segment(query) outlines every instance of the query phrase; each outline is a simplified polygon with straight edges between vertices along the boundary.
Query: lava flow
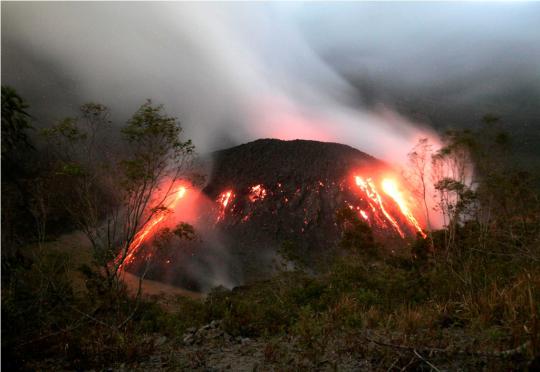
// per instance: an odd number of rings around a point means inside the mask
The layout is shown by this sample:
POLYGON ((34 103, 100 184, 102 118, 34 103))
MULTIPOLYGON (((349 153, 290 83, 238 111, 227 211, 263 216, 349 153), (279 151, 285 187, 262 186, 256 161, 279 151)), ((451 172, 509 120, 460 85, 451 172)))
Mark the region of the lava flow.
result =
POLYGON ((219 204, 219 211, 218 215, 217 220, 218 221, 222 220, 225 216, 226 211, 228 206, 232 196, 233 198, 234 196, 231 190, 229 190, 220 194, 217 201, 219 204))
POLYGON ((249 199, 252 203, 258 200, 262 200, 265 198, 267 193, 265 189, 264 189, 262 185, 258 184, 250 188, 249 199))
POLYGON ((389 214, 384 205, 383 200, 378 192, 376 187, 374 183, 371 178, 365 179, 359 176, 355 176, 356 185, 362 190, 369 199, 367 199, 374 212, 377 208, 373 204, 378 205, 379 209, 385 217, 391 224, 401 237, 404 238, 405 236, 399 225, 395 219, 389 214))
POLYGON ((363 218, 367 221, 369 220, 369 218, 367 214, 364 210, 360 210, 360 213, 363 218))
MULTIPOLYGON (((354 206, 348 202, 350 208, 356 210, 360 216, 371 225, 375 224, 385 228, 388 226, 396 232, 402 238, 406 237, 403 227, 408 227, 413 231, 417 231, 424 237, 426 236, 408 204, 404 193, 399 187, 395 180, 391 178, 383 178, 379 188, 373 178, 356 175, 354 178, 356 186, 362 191, 358 196, 369 205, 370 210, 364 210, 362 205, 354 206)), ((121 262, 120 268, 130 264, 135 260, 143 243, 151 236, 156 233, 159 225, 166 222, 167 211, 162 211, 154 215, 137 234, 129 246, 124 261, 121 254, 115 259, 115 263, 121 262)), ((234 189, 228 189, 219 194, 216 200, 217 208, 213 210, 218 214, 215 223, 223 222, 228 214, 244 222, 248 221, 253 212, 253 208, 244 214, 238 215, 234 206, 235 200, 241 202, 241 194, 235 196, 234 189)), ((244 196, 253 204, 268 197, 272 198, 274 193, 265 189, 262 184, 257 184, 248 188, 248 193, 244 196)), ((168 211, 180 208, 179 202, 186 194, 186 187, 180 186, 171 196, 172 200, 165 205, 168 211)), ((325 184, 321 181, 317 181, 320 188, 325 184)), ((307 226, 308 220, 304 217, 303 223, 307 226)), ((295 194, 299 194, 300 189, 296 189, 295 194)), ((345 188, 341 187, 341 192, 345 192, 345 188)), ((303 225, 301 233, 306 229, 303 225)), ((279 197, 283 197, 287 200, 284 194, 279 197)), ((307 208, 303 208, 304 214, 307 208)))
POLYGON ((407 204, 406 200, 401 192, 398 188, 395 180, 386 178, 382 182, 382 187, 383 191, 395 201, 399 207, 402 213, 406 218, 410 224, 414 226, 417 231, 421 234, 424 239, 426 236, 415 217, 413 215, 407 204))
MULTIPOLYGON (((141 245, 149 236, 151 234, 155 232, 156 228, 165 219, 166 211, 162 211, 155 214, 151 218, 135 236, 128 248, 126 254, 125 258, 122 262, 123 251, 115 258, 115 264, 121 263, 118 269, 122 269, 126 264, 130 264, 134 259, 141 245)), ((185 195, 187 190, 185 186, 180 186, 177 191, 171 195, 175 197, 165 206, 168 210, 176 208, 179 202, 185 195)))
MULTIPOLYGON (((418 221, 414 216, 408 204, 403 192, 399 188, 396 180, 389 178, 384 178, 381 183, 381 188, 384 193, 394 201, 405 220, 410 227, 419 233, 425 238, 426 234, 423 231, 418 221)), ((384 205, 384 200, 379 193, 373 180, 370 177, 365 179, 359 176, 355 176, 356 185, 363 191, 368 198, 368 202, 374 212, 378 209, 374 206, 377 205, 384 216, 391 224, 403 239, 404 234, 399 225, 396 218, 389 213, 388 209, 384 205)), ((366 218, 367 215, 362 211, 362 217, 366 218)))

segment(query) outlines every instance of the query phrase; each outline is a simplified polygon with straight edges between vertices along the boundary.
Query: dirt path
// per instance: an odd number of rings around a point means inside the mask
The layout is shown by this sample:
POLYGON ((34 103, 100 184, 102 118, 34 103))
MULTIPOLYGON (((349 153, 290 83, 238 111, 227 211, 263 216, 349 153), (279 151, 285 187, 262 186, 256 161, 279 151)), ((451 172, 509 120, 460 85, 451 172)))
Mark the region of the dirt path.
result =
MULTIPOLYGON (((164 283, 148 279, 144 279, 142 283, 142 291, 144 296, 182 296, 197 299, 204 297, 202 294, 164 283)), ((125 272, 122 275, 123 280, 126 284, 130 293, 132 294, 136 294, 139 284, 139 277, 133 274, 125 272)))

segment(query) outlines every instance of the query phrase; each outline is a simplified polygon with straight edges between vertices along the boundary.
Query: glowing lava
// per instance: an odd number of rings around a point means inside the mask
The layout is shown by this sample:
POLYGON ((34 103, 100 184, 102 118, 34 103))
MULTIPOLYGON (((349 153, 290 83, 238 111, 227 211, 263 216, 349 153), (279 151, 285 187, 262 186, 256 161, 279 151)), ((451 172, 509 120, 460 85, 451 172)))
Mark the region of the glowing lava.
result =
MULTIPOLYGON (((404 225, 414 231, 418 231, 422 236, 426 237, 418 221, 413 214, 405 193, 399 186, 396 180, 392 178, 383 178, 380 186, 370 177, 366 177, 355 175, 355 185, 361 190, 360 198, 368 204, 354 205, 347 203, 349 208, 358 213, 360 217, 372 225, 377 225, 395 230, 401 238, 405 238, 405 232, 401 229, 404 225)), ((169 211, 180 210, 185 207, 189 209, 188 204, 179 205, 180 200, 185 197, 187 190, 184 186, 178 186, 177 190, 169 196, 164 204, 167 209, 155 213, 152 217, 137 233, 128 248, 124 258, 121 254, 114 260, 115 264, 120 263, 120 269, 134 261, 139 253, 142 244, 158 231, 156 230, 167 221, 169 211)), ((215 200, 217 204, 217 211, 214 203, 212 210, 217 213, 216 223, 225 220, 226 214, 235 212, 233 203, 236 196, 231 188, 222 192, 215 200)), ((247 198, 252 203, 263 200, 275 194, 266 190, 262 184, 256 184, 248 189, 247 198)), ((285 195, 280 183, 276 183, 281 194, 279 198, 287 204, 289 195, 285 195)), ((237 216, 243 222, 248 221, 252 215, 252 211, 244 215, 237 216)), ((319 180, 317 190, 325 185, 319 180)), ((301 189, 299 188, 292 194, 300 195, 301 189)), ((304 218, 303 225, 309 225, 308 219, 304 218)), ((340 190, 345 191, 344 184, 340 184, 340 190)), ((148 253, 147 258, 153 254, 148 253)), ((308 212, 304 207, 304 213, 308 212)), ((304 227, 300 230, 304 233, 304 227)))
POLYGON ((258 200, 262 200, 266 197, 267 191, 262 187, 261 183, 250 188, 249 199, 252 203, 258 200))
POLYGON ((392 179, 387 178, 382 181, 382 187, 383 191, 395 201, 399 207, 403 215, 404 215, 411 225, 413 225, 423 238, 426 238, 426 235, 423 231, 415 217, 413 215, 407 204, 406 200, 402 193, 398 188, 396 181, 392 179))
POLYGON ((218 216, 217 221, 219 221, 224 218, 227 208, 232 197, 235 197, 231 189, 220 194, 217 200, 220 206, 220 208, 218 216))
POLYGON ((369 220, 369 218, 367 214, 364 210, 360 210, 360 213, 363 218, 367 221, 369 220))
POLYGON ((377 210, 373 204, 378 205, 380 210, 386 218, 391 224, 401 237, 404 239, 405 235, 399 226, 397 222, 387 211, 384 206, 383 200, 378 192, 376 187, 371 178, 367 178, 366 180, 359 176, 355 176, 356 185, 364 192, 368 198, 368 201, 373 211, 377 210))
MULTIPOLYGON (((118 268, 121 269, 127 264, 131 263, 134 259, 141 245, 148 237, 148 236, 154 232, 156 228, 165 218, 167 211, 162 211, 155 214, 151 218, 135 236, 128 248, 125 258, 118 268)), ((173 198, 166 206, 167 209, 172 209, 176 208, 179 202, 186 194, 186 187, 180 186, 178 190, 172 194, 173 198)), ((115 264, 118 264, 122 259, 122 252, 115 258, 115 264)))

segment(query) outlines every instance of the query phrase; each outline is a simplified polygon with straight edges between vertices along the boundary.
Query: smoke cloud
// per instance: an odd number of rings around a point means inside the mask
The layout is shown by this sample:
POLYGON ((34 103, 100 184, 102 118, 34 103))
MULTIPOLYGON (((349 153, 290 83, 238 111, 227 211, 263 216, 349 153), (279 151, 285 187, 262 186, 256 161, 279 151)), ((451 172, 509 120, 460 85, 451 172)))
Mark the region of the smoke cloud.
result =
MULTIPOLYGON (((179 116, 191 137, 201 149, 208 150, 261 137, 275 137, 284 139, 303 138, 343 142, 387 160, 395 160, 396 155, 405 154, 419 135, 425 135, 425 129, 419 130, 397 114, 385 109, 367 112, 358 103, 362 99, 357 89, 320 55, 335 46, 342 48, 363 34, 354 31, 363 28, 350 22, 336 28, 335 21, 343 15, 339 10, 344 7, 328 8, 339 12, 328 18, 324 26, 332 31, 322 37, 312 23, 327 7, 316 6, 255 4, 243 5, 229 4, 61 3, 3 3, 2 43, 4 60, 2 74, 4 82, 20 87, 40 115, 49 119, 69 112, 83 102, 93 100, 107 103, 123 119, 148 97, 165 104, 170 113, 179 116)), ((341 49, 334 57, 350 66, 346 59, 364 54, 357 50, 350 54, 341 49)), ((376 61, 367 64, 380 66, 385 75, 385 64, 376 61)))
POLYGON ((431 101, 450 102, 459 106, 479 99, 503 86, 526 83, 535 89, 540 87, 540 32, 537 27, 540 7, 536 4, 301 4, 79 3, 3 3, 2 8, 2 80, 17 87, 34 107, 35 117, 49 120, 71 113, 82 103, 91 100, 103 102, 111 107, 118 120, 125 120, 147 97, 164 104, 169 113, 180 117, 189 135, 203 152, 262 137, 299 138, 343 142, 391 162, 403 158, 419 136, 436 136, 418 123, 412 123, 391 109, 401 102, 380 92, 402 92, 421 101, 434 92, 443 96, 431 97, 431 101))
MULTIPOLYGON (((336 4, 314 3, 220 3, 105 3, 101 2, 23 3, 2 2, 2 83, 14 86, 29 103, 38 125, 48 125, 55 119, 74 114, 80 105, 91 100, 110 106, 115 122, 125 121, 147 97, 164 104, 169 115, 177 116, 201 153, 227 147, 259 138, 308 139, 345 143, 394 164, 404 163, 408 152, 420 137, 429 137, 436 146, 438 137, 428 124, 440 127, 457 122, 469 124, 485 112, 508 115, 527 128, 539 117, 540 77, 540 4, 518 3, 477 4, 473 3, 401 3, 397 4, 351 3, 336 4)), ((231 285, 238 280, 216 270, 209 276, 231 285)), ((540 142, 540 131, 536 131, 528 136, 540 142)), ((215 238, 215 252, 220 252, 220 238, 215 238)))
POLYGON ((431 135, 426 128, 411 122, 390 109, 397 104, 383 94, 375 94, 372 85, 415 96, 434 91, 444 92, 442 99, 458 103, 469 102, 511 83, 533 82, 533 87, 538 87, 539 29, 532 26, 540 21, 538 4, 301 4, 81 3, 3 3, 2 42, 2 82, 13 85, 33 104, 35 117, 47 120, 72 113, 79 104, 91 100, 103 102, 111 107, 118 120, 123 120, 147 98, 165 104, 168 112, 181 118, 188 134, 203 151, 220 148, 261 137, 301 138, 343 142, 391 162, 405 155, 419 136, 431 135), (473 74, 477 83, 462 86, 473 74))

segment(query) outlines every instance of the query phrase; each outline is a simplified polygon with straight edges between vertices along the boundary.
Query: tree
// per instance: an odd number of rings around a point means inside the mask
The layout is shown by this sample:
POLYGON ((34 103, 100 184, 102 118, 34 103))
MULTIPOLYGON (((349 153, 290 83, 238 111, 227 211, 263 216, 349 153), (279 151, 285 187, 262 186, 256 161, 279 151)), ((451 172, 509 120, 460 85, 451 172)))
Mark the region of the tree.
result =
POLYGON ((408 155, 410 165, 412 169, 413 184, 420 186, 415 188, 418 192, 421 199, 424 205, 426 222, 429 230, 431 231, 429 213, 429 209, 427 203, 427 175, 429 163, 429 158, 432 151, 432 147, 427 138, 421 138, 408 155))
POLYGON ((336 220, 342 230, 342 237, 340 243, 340 247, 354 253, 361 253, 366 252, 372 254, 377 254, 377 245, 375 242, 372 230, 370 226, 366 222, 361 219, 357 213, 349 208, 342 208, 336 212, 336 220))
POLYGON ((182 127, 175 117, 166 116, 161 105, 154 106, 149 99, 137 111, 120 131, 121 143, 104 145, 108 133, 111 129, 108 109, 101 104, 91 103, 81 106, 81 116, 64 120, 44 132, 59 152, 57 166, 59 175, 73 184, 73 195, 65 200, 66 207, 73 219, 91 243, 95 260, 105 275, 109 289, 120 287, 120 272, 138 231, 144 228, 156 215, 167 212, 167 201, 176 190, 177 182, 188 169, 194 148, 190 140, 181 141, 182 127))
POLYGON ((456 230, 470 212, 470 208, 474 206, 475 195, 474 190, 475 181, 473 175, 473 164, 471 156, 471 150, 475 145, 473 134, 466 130, 462 132, 454 131, 447 132, 444 138, 444 146, 432 155, 432 176, 435 188, 439 197, 439 201, 438 206, 443 216, 446 229, 445 245, 448 250, 454 245, 456 230))
POLYGON ((6 86, 1 86, 1 150, 2 172, 2 233, 3 253, 10 255, 15 253, 15 246, 26 239, 22 238, 28 235, 27 226, 31 219, 28 209, 28 180, 33 174, 32 160, 33 155, 31 150, 34 148, 29 138, 28 131, 33 128, 30 124, 31 118, 27 111, 29 106, 13 88, 6 86))
POLYGON ((483 117, 483 125, 472 134, 474 142, 469 151, 474 164, 475 177, 477 181, 475 189, 474 214, 471 219, 479 230, 478 242, 480 248, 485 252, 499 252, 496 254, 515 255, 522 255, 537 261, 537 255, 534 251, 538 245, 534 241, 538 235, 538 226, 537 222, 540 209, 538 193, 538 181, 540 174, 533 169, 525 170, 520 167, 512 153, 512 138, 504 129, 504 125, 497 116, 487 115, 483 117))
POLYGON ((430 159, 432 155, 432 147, 427 138, 421 138, 408 155, 410 168, 409 179, 413 184, 417 193, 417 197, 422 200, 424 206, 425 216, 428 233, 432 230, 429 209, 427 200, 428 196, 428 190, 430 159))
POLYGON ((6 157, 10 158, 16 149, 32 147, 28 138, 27 130, 31 129, 30 120, 30 115, 25 111, 29 106, 17 93, 12 87, 6 86, 1 86, 1 111, 2 117, 1 121, 2 147, 1 153, 3 162, 6 157))

